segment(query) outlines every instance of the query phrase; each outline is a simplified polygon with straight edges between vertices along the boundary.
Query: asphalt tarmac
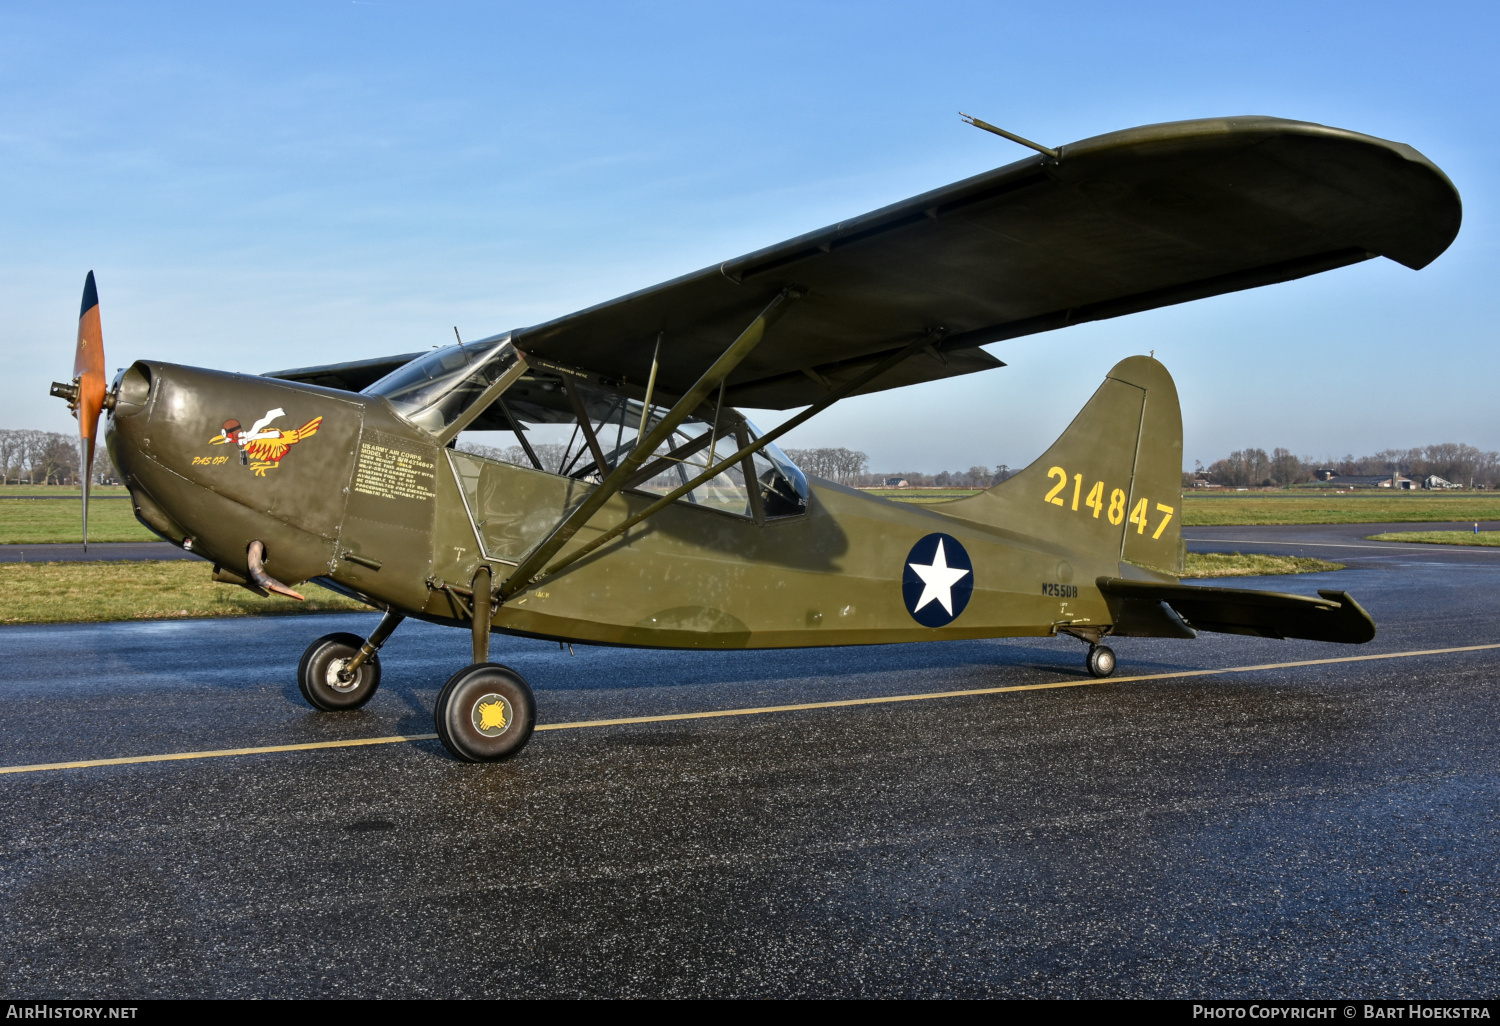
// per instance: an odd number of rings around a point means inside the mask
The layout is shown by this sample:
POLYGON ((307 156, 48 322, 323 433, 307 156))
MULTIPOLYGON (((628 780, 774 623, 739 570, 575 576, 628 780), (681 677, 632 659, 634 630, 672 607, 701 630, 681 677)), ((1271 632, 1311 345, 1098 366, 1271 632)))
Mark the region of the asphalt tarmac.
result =
MULTIPOLYGON (((495 766, 458 765, 432 740, 0 775, 0 990, 11 997, 286 996, 820 996, 1495 997, 1500 844, 1500 649, 1403 654, 1500 643, 1500 551, 1363 543, 1371 525, 1194 529, 1194 548, 1308 552, 1350 564, 1344 572, 1227 582, 1286 591, 1349 590, 1374 614, 1381 634, 1362 647, 1205 635, 1196 641, 1119 640, 1120 678, 1092 683, 1076 641, 1038 639, 759 653, 683 653, 577 648, 497 637, 493 654, 533 682, 542 724, 1051 683, 1075 686, 904 702, 539 732, 520 759, 495 766)), ((306 642, 327 631, 371 629, 374 616, 349 615, 0 628, 0 767, 430 733, 435 692, 467 658, 467 634, 408 622, 384 648, 381 692, 359 713, 315 714, 299 699, 294 666, 306 642)))
POLYGON ((167 542, 150 542, 106 543, 94 542, 85 550, 81 543, 43 544, 12 544, 0 545, 0 562, 64 562, 178 560, 189 560, 203 558, 167 542))

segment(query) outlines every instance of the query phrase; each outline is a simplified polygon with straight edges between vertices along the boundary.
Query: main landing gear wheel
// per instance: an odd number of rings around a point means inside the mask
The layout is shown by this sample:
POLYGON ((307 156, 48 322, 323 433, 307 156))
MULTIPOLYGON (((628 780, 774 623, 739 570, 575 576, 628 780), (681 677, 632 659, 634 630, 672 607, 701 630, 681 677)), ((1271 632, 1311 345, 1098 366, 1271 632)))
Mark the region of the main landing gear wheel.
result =
POLYGON ((298 676, 299 689, 306 700, 315 708, 326 711, 338 711, 359 708, 373 697, 380 683, 381 673, 378 655, 374 654, 347 680, 340 679, 340 673, 360 650, 365 641, 356 635, 342 632, 324 636, 313 642, 304 653, 299 663, 298 676))
POLYGON ((1095 644, 1090 646, 1086 659, 1088 671, 1095 678, 1107 678, 1113 674, 1117 665, 1116 656, 1113 650, 1107 646, 1095 644))
POLYGON ((488 762, 505 760, 517 754, 528 742, 534 728, 535 705, 531 690, 523 678, 512 669, 496 663, 478 663, 462 669, 450 678, 438 696, 434 710, 435 727, 440 740, 452 755, 465 762, 488 762))

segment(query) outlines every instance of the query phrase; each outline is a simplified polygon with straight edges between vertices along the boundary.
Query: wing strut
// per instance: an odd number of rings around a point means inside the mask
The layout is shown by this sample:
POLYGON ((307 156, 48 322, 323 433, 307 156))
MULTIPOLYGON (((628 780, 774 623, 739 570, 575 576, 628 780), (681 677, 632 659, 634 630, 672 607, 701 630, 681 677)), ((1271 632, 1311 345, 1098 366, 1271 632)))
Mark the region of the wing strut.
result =
MULTIPOLYGON (((652 516, 703 483, 737 464, 750 459, 755 453, 834 403, 881 375, 912 355, 937 341, 942 336, 942 331, 926 333, 899 351, 829 393, 799 414, 713 465, 636 514, 628 518, 547 568, 543 576, 551 576, 652 516)), ((746 488, 755 496, 753 473, 746 473, 746 488)))
POLYGON ((596 468, 602 473, 603 469, 607 464, 599 442, 590 422, 590 416, 579 393, 569 378, 564 377, 563 386, 583 434, 588 450, 594 459, 596 468))
POLYGON ((803 297, 801 291, 785 287, 764 309, 647 434, 639 438, 635 447, 582 503, 558 524, 547 538, 523 561, 500 586, 498 598, 502 603, 524 588, 595 513, 632 478, 640 467, 690 414, 698 408, 761 341, 769 327, 784 313, 788 303, 803 297))
POLYGON ((496 401, 507 421, 511 425, 522 448, 536 469, 540 471, 545 471, 545 467, 528 441, 520 424, 512 415, 502 396, 497 396, 496 401))

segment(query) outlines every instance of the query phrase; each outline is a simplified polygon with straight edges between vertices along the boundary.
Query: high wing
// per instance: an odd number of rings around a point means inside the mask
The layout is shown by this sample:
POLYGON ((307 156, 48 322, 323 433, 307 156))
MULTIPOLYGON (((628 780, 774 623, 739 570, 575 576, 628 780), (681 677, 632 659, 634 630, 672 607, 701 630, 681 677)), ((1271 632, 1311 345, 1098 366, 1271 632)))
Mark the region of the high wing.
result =
POLYGON ((376 358, 337 364, 321 365, 270 372, 263 376, 295 381, 348 391, 357 392, 414 359, 423 355, 422 351, 395 356, 376 358))
MULTIPOLYGON (((805 292, 728 379, 726 399, 733 406, 781 409, 806 405, 925 334, 935 344, 857 391, 869 392, 1001 366, 978 346, 1001 340, 1292 279, 1383 255, 1415 269, 1425 266, 1451 244, 1461 222, 1461 204, 1454 186, 1434 164, 1410 146, 1319 125, 1265 117, 1240 117, 1179 122, 1130 129, 1064 145, 1055 158, 1041 154, 689 275, 512 334, 521 352, 638 385, 646 382, 660 335, 659 388, 683 393, 778 292, 791 286, 805 292)), ((356 380, 407 357, 274 373, 320 384, 356 380)))

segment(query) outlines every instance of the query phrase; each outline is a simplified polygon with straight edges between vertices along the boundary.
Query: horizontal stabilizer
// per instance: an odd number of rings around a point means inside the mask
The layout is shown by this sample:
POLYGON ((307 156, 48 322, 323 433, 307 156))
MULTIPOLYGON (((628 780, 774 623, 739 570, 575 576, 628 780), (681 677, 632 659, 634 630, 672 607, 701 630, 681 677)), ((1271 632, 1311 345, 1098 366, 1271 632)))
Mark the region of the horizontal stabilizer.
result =
POLYGON ((1363 644, 1375 638, 1376 626, 1367 612, 1345 592, 1320 590, 1318 599, 1299 595, 1239 589, 1145 582, 1103 577, 1095 582, 1112 608, 1148 603, 1165 603, 1191 628, 1204 631, 1286 639, 1291 638, 1353 644, 1363 644))

